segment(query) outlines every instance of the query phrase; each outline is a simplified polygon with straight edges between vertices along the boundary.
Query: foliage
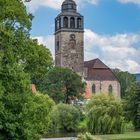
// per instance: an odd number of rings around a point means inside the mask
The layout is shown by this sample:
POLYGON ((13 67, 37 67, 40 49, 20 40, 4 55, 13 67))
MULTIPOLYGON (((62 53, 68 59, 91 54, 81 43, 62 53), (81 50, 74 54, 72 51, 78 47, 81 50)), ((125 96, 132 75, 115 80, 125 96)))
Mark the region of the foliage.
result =
POLYGON ((89 132, 91 132, 93 134, 106 134, 121 133, 123 132, 124 122, 123 111, 121 102, 114 99, 116 98, 109 96, 108 96, 104 94, 99 94, 101 95, 95 95, 89 102, 87 106, 88 115, 87 116, 87 123, 89 132))
POLYGON ((140 138, 140 132, 127 132, 123 134, 117 134, 109 135, 111 134, 107 135, 99 135, 96 137, 98 137, 104 140, 139 140, 140 138))
POLYGON ((134 130, 134 126, 132 122, 133 121, 126 121, 125 126, 125 132, 129 132, 134 130))
POLYGON ((35 52, 37 48, 37 43, 32 43, 32 39, 30 39, 29 30, 31 26, 31 22, 32 16, 26 12, 26 9, 24 5, 22 0, 0 0, 0 7, 1 10, 0 15, 0 133, 4 139, 9 140, 17 140, 21 139, 28 140, 38 140, 40 135, 47 131, 48 124, 49 118, 49 113, 53 104, 52 100, 47 97, 43 95, 37 96, 39 95, 32 94, 30 85, 32 76, 32 74, 30 78, 29 72, 24 70, 27 66, 29 58, 35 58, 35 56, 31 57, 31 55, 38 54, 43 55, 39 53, 40 49, 35 52), (31 54, 31 52, 33 49, 35 53, 31 54))
POLYGON ((32 39, 28 40, 25 44, 26 44, 26 47, 24 47, 24 52, 26 52, 24 57, 21 59, 24 59, 24 71, 30 74, 30 75, 32 82, 33 83, 35 84, 38 90, 40 90, 41 86, 46 86, 44 85, 43 84, 43 80, 45 75, 53 65, 53 61, 52 56, 50 52, 46 47, 42 45, 38 45, 38 44, 37 40, 30 40, 32 39))
POLYGON ((73 105, 79 110, 80 116, 80 122, 78 126, 78 130, 81 132, 86 132, 87 130, 87 124, 86 113, 86 109, 85 105, 81 106, 77 105, 73 105))
POLYGON ((41 138, 39 137, 48 132, 50 117, 50 113, 54 104, 53 100, 49 98, 49 96, 39 93, 34 95, 33 94, 32 101, 26 104, 23 109, 23 113, 24 121, 23 126, 27 129, 24 131, 26 136, 25 139, 29 139, 29 140, 41 138))
POLYGON ((18 93, 12 93, 7 95, 3 94, 3 96, 1 100, 3 102, 4 110, 0 112, 1 125, 0 130, 1 135, 7 140, 17 140, 21 139, 28 140, 38 140, 42 134, 43 135, 48 129, 49 113, 51 109, 54 104, 53 102, 48 96, 39 94, 25 93, 20 94, 18 93))
POLYGON ((80 76, 78 74, 71 70, 66 68, 55 67, 49 71, 44 79, 44 84, 42 84, 46 86, 42 87, 42 89, 41 91, 45 93, 47 93, 53 98, 55 102, 63 102, 68 103, 72 100, 76 98, 80 98, 82 93, 84 92, 85 84, 82 80, 80 76))
POLYGON ((91 135, 91 134, 87 132, 84 134, 80 134, 77 136, 77 140, 99 140, 99 139, 91 135))
POLYGON ((127 91, 127 96, 125 104, 126 117, 127 115, 128 119, 132 120, 133 123, 136 130, 140 130, 140 82, 135 82, 137 83, 132 84, 127 91))
POLYGON ((113 71, 115 75, 116 75, 119 80, 121 87, 121 97, 124 98, 125 98, 126 94, 127 87, 128 89, 136 80, 136 76, 132 74, 128 73, 130 72, 125 72, 118 70, 120 69, 116 69, 114 70, 113 71))
POLYGON ((0 17, 0 23, 2 23, 7 26, 8 25, 10 27, 25 27, 29 29, 30 29, 31 25, 32 15, 27 13, 26 8, 24 5, 22 0, 0 0, 0 10, 1 8, 0 17))
POLYGON ((80 122, 80 115, 78 109, 73 106, 74 105, 62 104, 63 103, 56 105, 52 111, 51 114, 50 129, 50 131, 55 132, 63 131, 68 132, 75 132, 77 130, 79 122, 80 122))

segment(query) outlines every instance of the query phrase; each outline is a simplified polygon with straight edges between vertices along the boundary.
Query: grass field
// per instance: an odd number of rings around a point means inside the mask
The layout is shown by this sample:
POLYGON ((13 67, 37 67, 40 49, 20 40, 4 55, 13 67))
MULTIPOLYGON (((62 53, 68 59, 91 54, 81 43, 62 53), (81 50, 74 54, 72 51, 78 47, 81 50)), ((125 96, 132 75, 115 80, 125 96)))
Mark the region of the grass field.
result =
POLYGON ((98 138, 102 140, 140 140, 140 132, 128 132, 124 134, 108 135, 103 135, 95 136, 98 138))

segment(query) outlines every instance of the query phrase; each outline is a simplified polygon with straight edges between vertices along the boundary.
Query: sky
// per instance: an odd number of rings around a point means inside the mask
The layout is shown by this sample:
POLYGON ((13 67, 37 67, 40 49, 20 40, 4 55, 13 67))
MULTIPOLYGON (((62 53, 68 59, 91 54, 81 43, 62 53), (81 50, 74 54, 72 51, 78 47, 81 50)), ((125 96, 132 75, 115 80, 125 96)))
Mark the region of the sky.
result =
MULTIPOLYGON (((84 49, 85 61, 97 58, 101 59, 103 62, 111 68, 117 68, 123 71, 128 71, 131 73, 140 73, 140 0, 75 0, 77 4, 78 8, 78 12, 84 16, 84 25, 85 29, 84 36, 84 49)), ((54 58, 54 20, 57 15, 61 12, 61 5, 64 0, 33 0, 30 2, 25 4, 29 12, 31 12, 34 16, 32 24, 31 36, 34 38, 37 38, 40 44, 44 44, 48 48, 49 48, 54 58)))

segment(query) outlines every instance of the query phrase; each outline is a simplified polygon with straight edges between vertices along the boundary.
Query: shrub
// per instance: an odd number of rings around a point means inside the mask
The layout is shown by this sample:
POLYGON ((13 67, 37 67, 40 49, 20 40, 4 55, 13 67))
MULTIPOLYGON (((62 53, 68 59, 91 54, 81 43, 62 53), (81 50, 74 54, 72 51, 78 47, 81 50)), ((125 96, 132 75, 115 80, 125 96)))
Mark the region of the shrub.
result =
POLYGON ((23 113, 24 121, 23 125, 24 125, 26 129, 25 128, 25 133, 27 137, 27 139, 32 140, 32 139, 36 139, 38 140, 40 137, 48 132, 49 123, 50 119, 50 113, 52 109, 53 105, 54 107, 54 102, 48 95, 44 95, 40 93, 38 94, 39 93, 35 94, 34 94, 32 98, 32 101, 26 104, 26 106, 24 106, 23 113))
POLYGON ((88 120, 87 123, 89 132, 91 132, 93 134, 105 134, 122 133, 124 128, 124 121, 122 105, 120 101, 115 100, 115 99, 116 98, 112 97, 102 94, 98 95, 95 95, 88 104, 87 107, 88 112, 87 119, 88 120))
POLYGON ((59 104, 55 106, 51 113, 50 131, 53 132, 63 131, 70 132, 75 132, 77 130, 79 122, 80 122, 80 114, 77 108, 76 109, 73 105, 63 104, 59 104))
POLYGON ((80 134, 77 136, 77 140, 99 140, 99 139, 91 135, 91 134, 87 132, 84 134, 80 134))
POLYGON ((6 99, 7 102, 5 108, 1 114, 0 112, 1 125, 0 130, 1 136, 3 139, 10 140, 17 140, 21 139, 28 140, 39 140, 42 135, 48 131, 48 127, 49 115, 51 109, 54 103, 48 96, 39 94, 35 94, 29 93, 24 95, 24 92, 22 96, 19 94, 12 94, 7 96, 6 99), (26 99, 25 97, 26 95, 26 99))

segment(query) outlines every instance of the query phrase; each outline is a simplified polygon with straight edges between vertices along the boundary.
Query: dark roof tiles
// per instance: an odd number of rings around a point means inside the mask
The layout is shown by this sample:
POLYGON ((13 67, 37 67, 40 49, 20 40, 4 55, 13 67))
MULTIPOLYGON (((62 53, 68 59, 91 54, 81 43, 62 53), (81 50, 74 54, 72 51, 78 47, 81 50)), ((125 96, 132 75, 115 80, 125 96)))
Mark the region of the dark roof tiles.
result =
POLYGON ((111 80, 115 81, 114 80, 118 81, 117 77, 116 77, 109 67, 104 64, 101 60, 97 58, 97 59, 92 60, 84 62, 84 67, 87 68, 88 68, 87 73, 86 75, 88 76, 84 79, 89 80, 100 80, 98 81, 103 80, 111 80))
POLYGON ((94 59, 89 61, 85 61, 84 63, 84 67, 93 68, 99 68, 104 69, 108 69, 108 68, 101 60, 97 58, 98 59, 94 59))

